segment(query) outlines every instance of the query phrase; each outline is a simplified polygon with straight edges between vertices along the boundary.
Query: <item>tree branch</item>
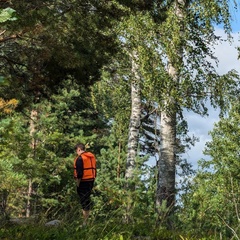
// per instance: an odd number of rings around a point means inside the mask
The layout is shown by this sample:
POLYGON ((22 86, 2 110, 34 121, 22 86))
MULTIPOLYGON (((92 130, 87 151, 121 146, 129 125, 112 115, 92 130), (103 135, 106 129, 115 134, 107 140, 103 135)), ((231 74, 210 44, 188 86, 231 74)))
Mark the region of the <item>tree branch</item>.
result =
POLYGON ((233 234, 236 238, 236 239, 240 240, 240 239, 237 234, 236 231, 239 227, 239 225, 235 231, 219 214, 217 214, 219 217, 227 227, 231 230, 233 234))
POLYGON ((3 30, 0 34, 0 36, 6 32, 6 30, 3 30))
MULTIPOLYGON (((0 39, 0 43, 1 43, 14 39, 19 38, 19 35, 17 34, 12 35, 7 37, 1 37, 0 39)), ((0 35, 4 34, 4 33, 6 30, 3 31, 3 32, 2 31, 0 35)))

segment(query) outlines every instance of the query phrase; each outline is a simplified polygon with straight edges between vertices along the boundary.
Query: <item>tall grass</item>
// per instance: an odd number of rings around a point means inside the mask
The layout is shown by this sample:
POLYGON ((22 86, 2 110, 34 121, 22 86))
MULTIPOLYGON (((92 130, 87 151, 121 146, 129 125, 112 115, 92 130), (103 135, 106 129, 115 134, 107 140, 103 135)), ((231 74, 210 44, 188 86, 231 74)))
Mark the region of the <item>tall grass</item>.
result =
POLYGON ((44 219, 39 220, 36 222, 30 222, 19 224, 14 224, 7 221, 5 223, 1 223, 0 236, 0 240, 76 240, 80 239, 93 240, 113 240, 148 239, 178 239, 174 233, 160 228, 156 229, 147 218, 142 221, 134 221, 130 223, 125 223, 121 217, 120 219, 118 212, 112 212, 105 216, 106 217, 93 215, 90 218, 87 226, 81 227, 82 220, 80 212, 66 216, 61 219, 61 224, 57 226, 45 226, 44 219))
POLYGON ((40 218, 35 221, 28 221, 24 223, 18 224, 7 221, 1 222, 0 227, 0 239, 3 240, 83 240, 133 240, 131 239, 141 240, 214 240, 210 237, 203 238, 191 237, 186 233, 181 233, 175 229, 171 230, 168 230, 162 226, 157 226, 154 221, 154 219, 148 216, 142 216, 142 218, 133 219, 130 223, 124 221, 122 213, 120 209, 109 211, 109 214, 101 214, 93 211, 87 226, 81 228, 82 221, 81 210, 65 213, 58 219, 62 222, 56 226, 45 226, 46 219, 40 218))

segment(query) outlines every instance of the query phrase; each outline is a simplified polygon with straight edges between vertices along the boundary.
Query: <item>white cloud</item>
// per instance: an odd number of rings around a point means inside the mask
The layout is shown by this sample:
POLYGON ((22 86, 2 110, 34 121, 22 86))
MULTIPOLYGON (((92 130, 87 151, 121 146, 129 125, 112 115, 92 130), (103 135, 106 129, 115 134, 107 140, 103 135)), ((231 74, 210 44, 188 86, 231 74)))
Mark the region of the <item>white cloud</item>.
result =
MULTIPOLYGON (((190 136, 194 135, 194 136, 199 138, 199 141, 189 150, 182 156, 185 158, 192 164, 194 169, 197 169, 197 163, 201 158, 208 159, 208 156, 203 155, 203 151, 205 147, 206 142, 211 141, 211 136, 209 135, 209 131, 213 130, 214 123, 218 122, 219 118, 218 116, 219 112, 208 106, 209 112, 209 117, 202 117, 192 112, 185 112, 184 115, 188 121, 189 131, 190 136)), ((232 34, 232 40, 230 44, 228 40, 227 42, 227 37, 223 30, 224 29, 216 28, 216 35, 220 37, 226 41, 221 41, 216 45, 214 47, 215 56, 217 57, 219 61, 217 69, 218 74, 225 74, 230 70, 234 69, 240 73, 240 61, 236 58, 238 58, 238 53, 236 47, 240 45, 240 36, 238 32, 237 34, 237 30, 235 27, 235 33, 232 34)), ((155 159, 151 158, 150 165, 155 165, 155 159)))
POLYGON ((194 113, 188 113, 186 114, 186 118, 188 122, 189 128, 189 135, 193 137, 193 135, 199 139, 199 141, 195 143, 195 146, 193 147, 184 154, 183 157, 187 159, 189 163, 191 163, 192 164, 194 169, 198 168, 197 167, 197 162, 202 158, 207 159, 207 157, 203 155, 203 151, 205 147, 206 142, 211 141, 211 136, 209 135, 209 131, 213 130, 214 123, 218 121, 218 111, 214 110, 210 108, 208 117, 201 117, 201 116, 194 113))
POLYGON ((240 46, 239 38, 240 38, 238 33, 231 34, 233 38, 230 44, 228 40, 227 42, 227 37, 223 30, 218 28, 215 32, 217 36, 221 36, 221 37, 224 41, 219 42, 219 44, 214 46, 215 50, 215 55, 219 60, 218 68, 217 69, 219 74, 224 74, 233 69, 238 70, 236 71, 240 72, 240 63, 238 59, 238 56, 237 47, 240 46))
MULTIPOLYGON (((209 108, 209 116, 204 118, 196 114, 192 113, 186 113, 186 117, 188 122, 189 128, 189 134, 192 135, 192 134, 199 138, 199 140, 192 149, 187 152, 184 156, 193 165, 195 170, 197 167, 197 161, 202 158, 207 159, 207 156, 204 156, 202 152, 204 149, 206 142, 212 140, 208 133, 209 131, 213 129, 214 123, 218 122, 219 118, 218 117, 218 112, 213 109, 209 108)), ((219 62, 217 69, 219 74, 224 74, 233 69, 234 69, 240 73, 240 62, 237 58, 238 54, 236 47, 240 45, 240 37, 238 33, 234 33, 232 36, 233 38, 232 43, 227 42, 229 41, 224 41, 214 46, 215 52, 215 56, 218 58, 219 62)), ((216 35, 220 36, 224 39, 227 39, 226 35, 222 29, 216 29, 216 35)))

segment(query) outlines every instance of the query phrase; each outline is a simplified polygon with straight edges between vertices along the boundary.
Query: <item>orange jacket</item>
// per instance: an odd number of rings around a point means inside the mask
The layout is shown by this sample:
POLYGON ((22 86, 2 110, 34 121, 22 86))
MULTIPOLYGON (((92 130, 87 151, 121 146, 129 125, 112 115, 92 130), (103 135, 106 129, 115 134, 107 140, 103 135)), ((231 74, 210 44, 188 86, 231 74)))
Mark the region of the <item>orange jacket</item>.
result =
MULTIPOLYGON (((96 177, 96 159, 94 155, 90 152, 85 152, 80 155, 81 159, 82 157, 83 165, 83 175, 81 179, 81 181, 91 181, 95 179, 96 177)), ((77 178, 77 171, 76 164, 79 157, 80 156, 77 156, 74 161, 74 178, 77 178)))

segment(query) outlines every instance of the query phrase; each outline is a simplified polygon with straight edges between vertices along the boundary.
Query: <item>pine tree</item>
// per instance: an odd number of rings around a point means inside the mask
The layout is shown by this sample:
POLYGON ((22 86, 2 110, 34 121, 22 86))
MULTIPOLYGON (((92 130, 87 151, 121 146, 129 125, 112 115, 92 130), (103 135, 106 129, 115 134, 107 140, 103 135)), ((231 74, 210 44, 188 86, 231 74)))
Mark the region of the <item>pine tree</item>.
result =
POLYGON ((64 209, 71 208, 74 194, 73 168, 74 150, 75 143, 81 142, 88 143, 94 153, 99 154, 100 149, 106 144, 102 140, 102 136, 106 134, 107 128, 105 122, 101 120, 101 115, 97 113, 92 103, 91 95, 87 89, 83 87, 79 87, 73 79, 67 79, 58 94, 52 95, 50 99, 34 105, 29 109, 24 109, 24 114, 16 113, 9 118, 1 118, 1 147, 3 150, 0 161, 4 172, 2 181, 3 187, 9 194, 8 199, 7 210, 14 215, 27 213, 27 216, 41 212, 42 213, 46 212, 46 217, 58 211, 60 207, 64 209), (31 109, 36 109, 37 114, 34 119, 29 119, 31 109), (29 135, 30 129, 29 121, 34 121, 34 131, 29 135), (19 178, 23 178, 10 185, 11 180, 15 175, 19 178), (19 194, 16 202, 15 191, 19 194), (73 195, 69 199, 69 193, 73 195), (4 174, 9 174, 8 178, 4 174), (13 191, 14 188, 18 190, 13 191))
MULTIPOLYGON (((6 40, 1 43, 2 54, 1 55, 1 75, 5 77, 10 85, 2 87, 1 92, 6 99, 15 98, 21 100, 21 106, 25 106, 27 103, 39 101, 40 98, 45 98, 56 92, 60 82, 70 75, 77 79, 80 84, 87 86, 92 84, 99 79, 100 73, 100 69, 117 50, 116 40, 116 35, 114 31, 110 31, 111 27, 116 23, 123 13, 121 9, 121 5, 114 1, 108 3, 92 1, 87 2, 71 0, 65 1, 49 1, 37 2, 24 1, 11 3, 18 20, 4 23, 5 30, 1 37, 6 40)), ((5 2, 6 8, 9 2, 5 2)))
POLYGON ((184 206, 181 215, 184 224, 191 229, 196 229, 197 234, 209 232, 217 238, 239 238, 239 205, 240 201, 239 196, 239 184, 240 178, 238 169, 239 167, 239 140, 240 128, 239 123, 240 113, 239 104, 233 104, 227 116, 221 118, 219 122, 214 125, 214 129, 210 133, 212 140, 206 144, 204 154, 210 157, 210 160, 203 159, 199 162, 200 166, 196 176, 193 180, 189 193, 183 198, 184 206))

